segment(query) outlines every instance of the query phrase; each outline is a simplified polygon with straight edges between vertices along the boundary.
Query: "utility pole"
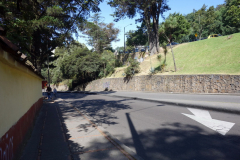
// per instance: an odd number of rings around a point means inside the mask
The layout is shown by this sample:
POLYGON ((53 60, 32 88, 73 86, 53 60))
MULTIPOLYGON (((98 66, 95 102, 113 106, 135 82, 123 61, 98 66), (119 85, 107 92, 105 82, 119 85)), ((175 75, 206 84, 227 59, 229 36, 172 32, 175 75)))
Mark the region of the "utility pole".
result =
POLYGON ((126 26, 125 25, 124 30, 124 53, 125 55, 125 27, 126 27, 130 25, 133 25, 131 24, 130 24, 126 26))
POLYGON ((200 30, 201 32, 200 25, 200 13, 199 15, 199 41, 201 38, 200 30))

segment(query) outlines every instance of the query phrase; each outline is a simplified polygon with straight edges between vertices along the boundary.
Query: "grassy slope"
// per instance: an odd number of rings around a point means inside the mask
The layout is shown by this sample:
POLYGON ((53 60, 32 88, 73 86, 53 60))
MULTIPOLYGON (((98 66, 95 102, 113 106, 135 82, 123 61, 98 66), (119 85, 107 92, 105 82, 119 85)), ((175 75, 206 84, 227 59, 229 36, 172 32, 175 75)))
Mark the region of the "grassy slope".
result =
MULTIPOLYGON (((189 43, 181 45, 175 48, 174 49, 174 53, 177 67, 178 71, 175 73, 169 72, 172 74, 240 74, 240 33, 236 33, 238 34, 234 34, 232 38, 227 40, 227 36, 222 36, 222 37, 203 40, 189 43)), ((174 66, 171 52, 168 52, 167 59, 167 70, 174 70, 174 66)))
MULTIPOLYGON (((227 36, 226 36, 187 43, 176 46, 173 50, 175 58, 177 68, 177 72, 172 72, 174 71, 174 67, 172 55, 170 48, 167 54, 167 63, 166 72, 162 73, 157 73, 157 75, 163 75, 170 74, 168 75, 183 74, 231 74, 240 75, 240 33, 236 33, 238 34, 234 34, 232 38, 227 40, 227 36)), ((151 63, 152 63, 153 68, 157 67, 160 63, 157 59, 157 55, 151 56, 151 62, 150 64, 150 57, 147 57, 144 62, 140 64, 141 69, 141 73, 136 75, 146 75, 151 73, 149 71, 151 67, 151 63)), ((121 67, 116 69, 116 72, 109 77, 123 77, 122 74, 125 67, 121 67)))

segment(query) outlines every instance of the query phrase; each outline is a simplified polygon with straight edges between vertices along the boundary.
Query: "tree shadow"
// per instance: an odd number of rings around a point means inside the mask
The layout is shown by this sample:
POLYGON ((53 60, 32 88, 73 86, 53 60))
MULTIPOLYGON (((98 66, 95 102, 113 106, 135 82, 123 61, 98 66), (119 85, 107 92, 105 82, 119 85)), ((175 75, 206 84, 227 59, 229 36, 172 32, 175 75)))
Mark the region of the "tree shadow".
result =
POLYGON ((70 99, 83 98, 88 96, 90 95, 86 92, 81 92, 71 93, 59 92, 58 97, 64 99, 70 99))
MULTIPOLYGON (((197 126, 181 124, 182 123, 174 123, 164 124, 162 129, 151 130, 137 131, 134 126, 132 122, 129 114, 126 114, 129 123, 129 127, 131 131, 132 137, 127 139, 124 135, 119 134, 118 136, 120 141, 125 145, 131 148, 135 148, 137 155, 146 160, 159 160, 157 159, 166 160, 225 160, 236 160, 240 159, 240 145, 239 147, 240 140, 240 136, 234 135, 223 136, 219 134, 208 134, 203 130, 197 126)), ((90 145, 105 145, 100 142, 92 141, 90 145)), ((97 156, 93 154, 93 155, 90 154, 88 158, 91 159, 97 159, 97 156)), ((105 153, 107 158, 111 153, 105 153)))
POLYGON ((109 142, 106 138, 102 137, 99 139, 93 141, 93 144, 85 146, 83 143, 77 143, 73 140, 71 140, 72 137, 70 129, 67 127, 65 122, 69 120, 78 125, 73 125, 76 132, 83 133, 83 134, 74 134, 77 135, 84 135, 91 136, 93 133, 95 136, 97 130, 93 124, 89 122, 84 119, 83 115, 87 115, 87 117, 91 119, 92 122, 98 126, 101 126, 102 124, 113 125, 118 124, 114 121, 119 118, 113 114, 121 110, 131 109, 131 107, 120 103, 127 100, 107 101, 102 99, 88 100, 80 100, 88 95, 81 94, 72 94, 72 96, 62 94, 61 98, 66 99, 71 98, 67 103, 62 101, 58 104, 64 103, 65 107, 59 107, 60 112, 59 113, 62 121, 64 130, 73 159, 79 160, 88 156, 92 156, 91 160, 95 158, 96 159, 104 159, 107 157, 112 157, 112 154, 119 156, 124 156, 120 151, 109 142), (98 150, 95 154, 95 150, 92 154, 92 148, 96 148, 96 145, 98 150), (75 108, 77 108, 81 113, 77 112, 75 108), (78 121, 82 123, 78 124, 78 121), (74 101, 71 101, 72 98, 74 101))
POLYGON ((238 145, 240 142, 240 136, 235 135, 231 135, 223 136, 217 133, 215 134, 208 134, 200 128, 196 126, 191 125, 187 125, 179 123, 167 123, 162 125, 160 129, 154 130, 149 130, 141 131, 137 132, 133 124, 129 114, 127 112, 126 116, 128 121, 132 136, 130 139, 121 138, 121 142, 130 147, 134 147, 138 155, 147 160, 154 159, 167 159, 165 160, 174 159, 183 160, 190 159, 188 160, 198 159, 211 160, 215 159, 217 160, 236 159, 240 159, 240 146, 238 145))
POLYGON ((82 114, 86 115, 92 119, 90 120, 99 126, 103 126, 101 125, 104 124, 111 125, 118 124, 114 121, 119 118, 117 117, 113 114, 119 111, 119 110, 123 110, 130 109, 132 108, 128 105, 121 104, 121 102, 126 101, 126 99, 122 100, 114 101, 108 101, 101 99, 96 99, 94 100, 78 100, 70 103, 78 109, 82 114))
POLYGON ((123 78, 124 83, 129 83, 129 81, 134 77, 132 76, 127 76, 123 78))
MULTIPOLYGON (((223 136, 217 133, 211 132, 210 133, 197 126, 179 123, 164 123, 156 129, 137 130, 131 118, 131 111, 125 115, 126 116, 131 134, 131 137, 126 137, 126 135, 121 134, 112 136, 117 136, 120 141, 127 146, 134 149, 139 156, 146 160, 157 160, 155 159, 170 160, 174 159, 181 160, 217 160, 240 159, 240 136, 230 134, 223 136)), ((126 110, 131 109, 131 106, 120 104, 127 99, 115 101, 106 101, 102 99, 96 99, 94 100, 79 100, 72 102, 70 101, 72 105, 77 107, 81 112, 89 116, 94 123, 100 126, 102 123, 110 125, 118 124, 114 121, 118 118, 112 114, 122 110, 126 110)), ((91 153, 85 153, 80 156, 84 156, 92 160, 114 156, 115 157, 121 157, 122 153, 117 151, 114 147, 112 149, 91 153), (101 155, 101 158, 98 156, 101 155)), ((89 140, 89 148, 70 141, 69 144, 74 147, 74 151, 79 151, 96 146, 106 146, 109 142, 97 140, 89 140)), ((77 127, 82 132, 89 131, 91 126, 87 123, 77 127)), ((68 108, 69 114, 76 117, 81 115, 73 114, 73 108, 68 108)), ((79 155, 75 155, 77 156, 79 159, 79 155)))

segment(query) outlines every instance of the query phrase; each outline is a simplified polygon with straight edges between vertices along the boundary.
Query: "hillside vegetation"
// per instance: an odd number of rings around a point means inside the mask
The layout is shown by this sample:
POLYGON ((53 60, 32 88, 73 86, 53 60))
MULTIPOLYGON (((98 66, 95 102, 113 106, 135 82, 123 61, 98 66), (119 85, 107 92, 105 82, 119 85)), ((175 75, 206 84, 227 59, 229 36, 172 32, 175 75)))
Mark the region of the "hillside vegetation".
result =
MULTIPOLYGON (((177 72, 174 72, 174 65, 171 51, 169 48, 166 58, 166 63, 167 65, 164 72, 160 73, 160 72, 155 73, 158 75, 165 75, 188 74, 221 74, 240 75, 240 33, 236 33, 238 34, 233 34, 232 38, 228 40, 228 36, 223 36, 216 38, 207 39, 199 41, 192 42, 181 44, 173 48, 177 68, 177 72)), ((161 63, 157 60, 157 55, 153 55, 153 56, 145 58, 145 61, 140 64, 141 72, 135 76, 144 75, 149 75, 150 73, 151 63, 153 68, 157 68, 161 63)), ((108 77, 111 78, 123 77, 124 70, 127 66, 123 67, 117 68, 116 69, 115 73, 108 77)), ((164 59, 164 53, 159 53, 162 54, 162 62, 164 59)))

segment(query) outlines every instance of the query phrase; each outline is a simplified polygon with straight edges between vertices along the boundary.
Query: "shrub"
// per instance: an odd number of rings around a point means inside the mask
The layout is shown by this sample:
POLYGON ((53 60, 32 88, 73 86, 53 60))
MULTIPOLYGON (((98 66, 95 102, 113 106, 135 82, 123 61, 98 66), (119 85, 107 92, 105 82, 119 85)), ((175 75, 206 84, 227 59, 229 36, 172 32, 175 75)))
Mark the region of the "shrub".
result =
POLYGON ((157 58, 160 62, 162 57, 161 55, 158 55, 157 58))
POLYGON ((124 72, 127 78, 128 77, 132 77, 135 73, 139 73, 140 71, 140 66, 139 68, 140 63, 135 60, 131 58, 129 60, 129 64, 130 64, 124 71, 124 72))

